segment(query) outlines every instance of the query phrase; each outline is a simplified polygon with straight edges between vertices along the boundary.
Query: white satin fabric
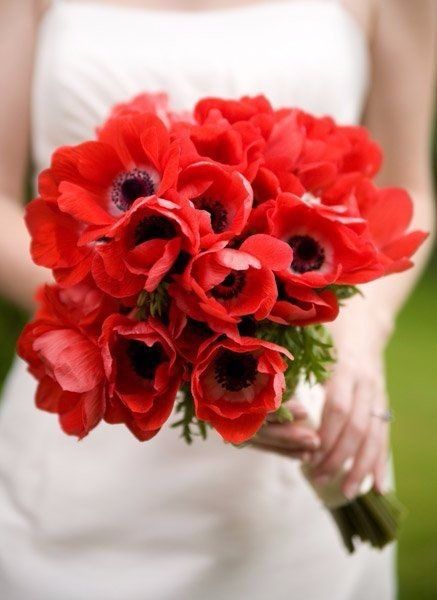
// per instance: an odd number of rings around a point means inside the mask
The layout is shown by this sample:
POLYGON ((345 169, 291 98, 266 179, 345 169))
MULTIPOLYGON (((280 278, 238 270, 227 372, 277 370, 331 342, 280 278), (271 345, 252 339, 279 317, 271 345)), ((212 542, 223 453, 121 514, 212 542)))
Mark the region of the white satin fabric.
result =
MULTIPOLYGON (((173 429, 165 429, 151 441, 142 445, 122 427, 101 425, 80 443, 60 432, 55 416, 35 410, 33 400, 35 385, 20 361, 16 361, 5 387, 0 416, 0 598, 10 600, 266 600, 362 600, 390 600, 393 596, 392 549, 381 553, 362 548, 352 558, 346 554, 328 514, 321 507, 293 461, 254 450, 224 445, 215 435, 188 448, 173 429)), ((277 0, 246 7, 191 13, 142 9, 60 0, 50 7, 41 24, 33 90, 33 157, 36 171, 46 167, 55 146, 77 143, 89 138, 112 104, 142 91, 167 91, 174 109, 190 109, 198 97, 206 95, 236 96, 266 93, 275 105, 294 105, 350 123, 359 121, 367 84, 368 60, 364 34, 338 0, 277 0)))

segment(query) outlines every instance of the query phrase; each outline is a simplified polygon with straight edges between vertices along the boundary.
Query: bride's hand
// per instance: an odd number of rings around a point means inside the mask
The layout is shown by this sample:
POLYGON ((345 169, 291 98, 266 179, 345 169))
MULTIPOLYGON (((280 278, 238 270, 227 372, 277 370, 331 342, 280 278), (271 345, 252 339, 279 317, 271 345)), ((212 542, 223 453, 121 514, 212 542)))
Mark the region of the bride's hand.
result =
POLYGON ((368 321, 367 336, 362 327, 360 331, 350 330, 346 336, 334 336, 338 357, 333 373, 326 387, 326 398, 320 430, 321 448, 313 457, 311 462, 313 467, 313 480, 322 485, 341 468, 347 459, 352 459, 352 466, 342 485, 343 492, 348 499, 356 496, 362 481, 369 474, 373 475, 375 488, 380 492, 384 491, 388 446, 388 424, 382 417, 387 410, 388 404, 385 383, 383 350, 385 341, 383 335, 375 334, 375 323, 368 321))
POLYGON ((295 400, 290 400, 286 405, 293 414, 293 421, 284 423, 269 421, 261 428, 251 441, 251 444, 256 448, 289 457, 305 461, 309 461, 314 452, 320 447, 320 439, 317 433, 312 429, 303 423, 308 416, 306 411, 300 403, 295 400))

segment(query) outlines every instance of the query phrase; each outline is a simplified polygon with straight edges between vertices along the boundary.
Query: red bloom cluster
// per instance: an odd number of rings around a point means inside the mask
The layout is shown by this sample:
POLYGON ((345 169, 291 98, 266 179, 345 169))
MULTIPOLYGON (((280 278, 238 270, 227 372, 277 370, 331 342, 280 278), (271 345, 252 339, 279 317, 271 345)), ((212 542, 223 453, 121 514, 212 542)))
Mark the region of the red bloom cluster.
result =
POLYGON ((297 109, 274 110, 264 96, 231 100, 209 98, 199 101, 192 114, 178 115, 169 111, 165 95, 140 95, 130 103, 117 105, 94 139, 72 147, 61 147, 53 154, 51 166, 39 176, 39 196, 28 206, 26 220, 32 239, 31 251, 34 262, 52 270, 57 283, 40 291, 40 309, 21 337, 18 350, 39 382, 36 406, 58 414, 63 431, 82 438, 103 419, 110 423, 124 423, 141 441, 154 437, 171 414, 179 388, 190 386, 196 418, 211 424, 226 440, 239 443, 250 438, 261 426, 267 414, 279 408, 285 386, 284 373, 291 356, 286 349, 261 339, 259 333, 268 323, 283 326, 301 326, 335 320, 339 309, 336 290, 341 286, 361 284, 411 266, 410 258, 425 237, 423 232, 406 232, 412 216, 412 202, 405 191, 393 188, 379 189, 371 182, 381 163, 381 152, 364 128, 339 126, 329 117, 319 118, 297 109))

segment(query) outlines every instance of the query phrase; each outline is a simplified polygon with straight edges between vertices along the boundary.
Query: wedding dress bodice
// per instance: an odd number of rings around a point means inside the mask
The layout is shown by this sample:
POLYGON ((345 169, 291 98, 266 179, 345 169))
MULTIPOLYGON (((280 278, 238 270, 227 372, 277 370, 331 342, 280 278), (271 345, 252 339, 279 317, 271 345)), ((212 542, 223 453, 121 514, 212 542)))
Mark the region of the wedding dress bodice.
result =
POLYGON ((201 96, 212 95, 233 97, 265 93, 275 106, 294 105, 319 114, 329 114, 344 123, 356 122, 360 117, 367 83, 368 61, 366 42, 361 29, 339 0, 263 0, 253 5, 215 10, 198 11, 148 10, 126 6, 68 0, 56 0, 44 17, 40 31, 33 94, 34 157, 38 169, 46 166, 54 148, 60 145, 78 143, 92 136, 95 126, 107 115, 109 107, 142 91, 166 91, 173 109, 190 109, 201 96))

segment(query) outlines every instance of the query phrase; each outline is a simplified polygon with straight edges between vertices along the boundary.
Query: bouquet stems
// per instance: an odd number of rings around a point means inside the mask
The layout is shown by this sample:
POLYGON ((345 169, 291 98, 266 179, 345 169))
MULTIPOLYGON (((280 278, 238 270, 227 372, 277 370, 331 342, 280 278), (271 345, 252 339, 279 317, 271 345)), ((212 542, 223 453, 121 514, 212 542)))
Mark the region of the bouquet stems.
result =
MULTIPOLYGON (((384 494, 377 492, 373 486, 373 480, 370 475, 362 482, 359 494, 356 498, 349 500, 342 494, 342 485, 351 465, 348 460, 339 471, 333 476, 329 482, 321 486, 314 483, 312 477, 312 469, 310 465, 303 464, 301 468, 304 475, 336 523, 345 546, 350 553, 354 552, 357 542, 369 543, 372 547, 381 549, 398 538, 400 526, 406 514, 406 510, 392 491, 384 494)), ((321 386, 315 385, 309 388, 300 383, 295 390, 296 396, 308 412, 307 425, 315 429, 319 429, 324 402, 324 393, 321 386)))
POLYGON ((360 540, 368 543, 373 547, 381 549, 398 538, 400 525, 405 515, 406 511, 393 492, 382 494, 372 489, 348 503, 336 508, 328 509, 335 521, 347 550, 352 554, 355 549, 355 541, 360 540))

